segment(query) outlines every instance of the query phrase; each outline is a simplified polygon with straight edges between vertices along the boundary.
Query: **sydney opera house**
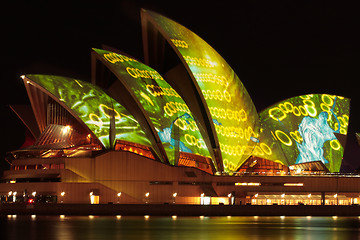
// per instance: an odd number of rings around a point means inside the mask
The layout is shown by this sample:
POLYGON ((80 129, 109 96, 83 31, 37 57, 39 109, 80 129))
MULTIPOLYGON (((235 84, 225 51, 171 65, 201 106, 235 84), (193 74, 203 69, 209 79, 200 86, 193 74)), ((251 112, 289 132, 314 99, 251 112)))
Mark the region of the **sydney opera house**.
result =
POLYGON ((326 94, 309 94, 290 98, 274 104, 261 112, 257 111, 248 92, 234 71, 216 51, 197 35, 178 23, 151 11, 141 10, 141 16, 145 64, 118 50, 91 49, 91 82, 62 76, 32 74, 22 75, 31 106, 11 106, 28 129, 27 143, 20 149, 7 153, 6 159, 10 165, 10 170, 5 171, 0 186, 0 195, 3 202, 23 202, 27 201, 69 203, 121 203, 218 204, 292 205, 303 204, 325 205, 359 203, 360 186, 357 177, 339 175, 346 139, 350 110, 350 98, 326 94))

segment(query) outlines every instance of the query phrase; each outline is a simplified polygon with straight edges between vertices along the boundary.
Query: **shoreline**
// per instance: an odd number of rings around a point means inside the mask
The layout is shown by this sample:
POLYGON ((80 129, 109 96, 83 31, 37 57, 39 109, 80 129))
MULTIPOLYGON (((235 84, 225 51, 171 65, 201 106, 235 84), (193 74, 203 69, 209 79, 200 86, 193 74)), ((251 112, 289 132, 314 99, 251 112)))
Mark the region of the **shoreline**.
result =
POLYGON ((103 215, 142 216, 146 215, 153 216, 238 216, 360 216, 360 206, 356 205, 286 205, 198 205, 166 204, 100 204, 96 205, 86 204, 11 204, 0 204, 0 215, 103 215))

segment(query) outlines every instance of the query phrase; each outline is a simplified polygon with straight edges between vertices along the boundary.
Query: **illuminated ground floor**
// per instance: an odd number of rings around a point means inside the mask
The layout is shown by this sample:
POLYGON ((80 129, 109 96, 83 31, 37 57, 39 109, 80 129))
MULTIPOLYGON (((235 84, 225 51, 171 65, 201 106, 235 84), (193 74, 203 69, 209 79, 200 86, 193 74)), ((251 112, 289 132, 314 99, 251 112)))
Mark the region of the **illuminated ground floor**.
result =
MULTIPOLYGON (((272 193, 248 193, 242 199, 232 195, 217 197, 207 196, 203 193, 199 196, 187 196, 177 197, 177 193, 173 193, 173 200, 162 203, 165 204, 183 204, 208 205, 359 205, 360 200, 360 196, 353 197, 356 194, 327 194, 315 193, 311 194, 291 193, 286 194, 272 193)), ((65 194, 69 195, 69 193, 63 192, 58 193, 52 192, 47 192, 41 191, 39 192, 13 191, 6 192, 1 191, 1 203, 74 203, 70 196, 65 196, 65 194)), ((143 203, 148 204, 159 204, 159 202, 151 201, 150 192, 144 193, 144 202, 129 202, 122 199, 120 193, 116 194, 117 199, 114 201, 107 202, 107 198, 99 193, 90 192, 88 196, 88 200, 75 202, 77 203, 92 204, 106 203, 117 204, 129 204, 127 203, 139 204, 143 203)), ((17 189, 17 185, 13 185, 11 189, 17 189)), ((78 185, 80 191, 82 186, 78 185)))
POLYGON ((263 194, 265 193, 259 194, 257 192, 251 200, 251 205, 349 205, 358 204, 360 200, 360 197, 358 196, 355 197, 355 194, 329 194, 331 193, 325 194, 317 193, 301 194, 291 193, 287 194, 283 193, 284 194, 269 193, 263 194))

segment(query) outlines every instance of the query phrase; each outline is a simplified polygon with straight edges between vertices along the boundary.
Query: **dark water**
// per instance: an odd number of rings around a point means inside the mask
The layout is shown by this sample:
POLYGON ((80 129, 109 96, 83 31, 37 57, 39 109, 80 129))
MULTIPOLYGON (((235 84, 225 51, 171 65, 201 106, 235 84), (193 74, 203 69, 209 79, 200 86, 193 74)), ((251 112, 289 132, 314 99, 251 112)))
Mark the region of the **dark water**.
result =
POLYGON ((61 240, 76 239, 84 239, 88 240, 97 239, 141 239, 174 240, 185 239, 190 240, 194 239, 199 240, 217 239, 226 240, 242 239, 251 240, 282 239, 286 240, 297 239, 360 239, 360 218, 356 217, 276 217, 207 217, 203 218, 195 217, 179 217, 175 219, 168 217, 150 217, 148 220, 143 217, 128 217, 124 216, 119 219, 115 216, 104 217, 72 216, 61 218, 58 216, 1 216, 0 221, 1 231, 0 239, 20 239, 24 240, 35 239, 57 239, 61 240))

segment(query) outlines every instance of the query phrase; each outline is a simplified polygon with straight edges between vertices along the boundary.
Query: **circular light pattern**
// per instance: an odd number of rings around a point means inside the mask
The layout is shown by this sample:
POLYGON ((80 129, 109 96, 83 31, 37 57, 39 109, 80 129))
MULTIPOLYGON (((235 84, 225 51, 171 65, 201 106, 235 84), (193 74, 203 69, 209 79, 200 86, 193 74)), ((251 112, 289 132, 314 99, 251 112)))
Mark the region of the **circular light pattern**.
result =
POLYGON ((261 112, 260 117, 262 124, 262 130, 260 134, 260 142, 269 146, 270 152, 262 148, 264 156, 258 151, 254 151, 254 155, 274 161, 280 161, 288 165, 310 161, 321 161, 328 167, 331 172, 336 172, 340 170, 341 162, 344 150, 337 138, 338 134, 347 134, 349 115, 349 99, 338 96, 326 94, 313 94, 295 97, 280 102, 261 112))

